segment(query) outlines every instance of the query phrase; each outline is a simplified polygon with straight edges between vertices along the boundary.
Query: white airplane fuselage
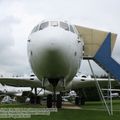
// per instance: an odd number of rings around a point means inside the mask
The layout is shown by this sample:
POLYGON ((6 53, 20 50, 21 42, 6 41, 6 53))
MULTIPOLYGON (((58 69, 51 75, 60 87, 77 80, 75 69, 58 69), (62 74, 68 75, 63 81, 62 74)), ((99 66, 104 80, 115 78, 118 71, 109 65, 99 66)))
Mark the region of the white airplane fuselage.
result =
POLYGON ((9 95, 18 96, 22 96, 23 92, 27 91, 25 92, 30 91, 31 91, 31 88, 29 87, 19 87, 9 86, 5 86, 7 85, 3 86, 1 84, 0 89, 0 94, 3 95, 1 94, 9 95))
MULTIPOLYGON (((82 42, 78 36, 78 34, 74 32, 74 33, 69 30, 66 30, 60 27, 59 23, 58 21, 58 26, 54 26, 50 25, 50 21, 47 23, 49 23, 47 27, 41 30, 39 30, 39 28, 34 32, 30 34, 28 41, 28 55, 31 66, 33 71, 38 78, 39 80, 43 80, 47 79, 54 80, 53 82, 55 82, 55 80, 58 80, 63 79, 66 85, 71 81, 76 74, 80 66, 80 65, 82 58, 83 50, 83 46, 82 42)), ((39 26, 40 27, 40 23, 39 26)))

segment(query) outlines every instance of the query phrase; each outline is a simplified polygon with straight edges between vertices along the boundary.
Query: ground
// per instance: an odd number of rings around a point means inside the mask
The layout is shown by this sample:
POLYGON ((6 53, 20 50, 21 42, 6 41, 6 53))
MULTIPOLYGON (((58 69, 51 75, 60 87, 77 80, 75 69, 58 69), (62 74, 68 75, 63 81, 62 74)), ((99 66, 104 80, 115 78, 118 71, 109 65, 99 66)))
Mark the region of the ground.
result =
MULTIPOLYGON (((104 106, 100 103, 102 102, 87 102, 85 106, 81 106, 80 109, 59 109, 58 112, 54 112, 49 115, 33 116, 30 118, 22 119, 24 118, 20 119, 16 119, 19 120, 119 120, 120 118, 120 100, 114 100, 113 102, 113 106, 114 114, 113 116, 109 116, 105 110, 104 111, 104 106)), ((33 105, 17 104, 5 104, 7 105, 2 104, 1 103, 0 108, 9 108, 13 107, 17 108, 22 107, 27 108, 25 107, 29 108, 27 107, 34 108, 38 108, 41 106, 37 105, 33 105)), ((6 120, 15 120, 11 118, 9 119, 6 120)), ((4 120, 6 119, 1 119, 0 117, 0 120, 4 120)))

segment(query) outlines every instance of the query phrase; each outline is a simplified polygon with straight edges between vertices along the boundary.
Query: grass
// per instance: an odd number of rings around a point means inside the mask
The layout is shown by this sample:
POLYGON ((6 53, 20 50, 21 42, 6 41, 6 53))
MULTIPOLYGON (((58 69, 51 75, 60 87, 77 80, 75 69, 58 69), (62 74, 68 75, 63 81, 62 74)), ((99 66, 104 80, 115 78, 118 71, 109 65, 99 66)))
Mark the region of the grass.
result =
MULTIPOLYGON (((46 115, 33 116, 30 118, 22 119, 24 118, 20 119, 16 119, 19 120, 74 120, 72 119, 77 120, 119 120, 120 118, 120 111, 114 111, 114 115, 113 116, 109 116, 104 110, 104 106, 99 102, 87 102, 85 106, 81 106, 82 109, 78 110, 72 109, 59 109, 58 112, 53 112, 48 116, 46 115)), ((26 107, 38 108, 41 106, 37 105, 33 105, 17 104, 4 104, 6 105, 1 104, 0 107, 1 108, 11 108, 16 107, 21 108, 19 107, 23 107, 27 108, 26 107)), ((113 109, 116 110, 120 110, 120 100, 114 100, 113 103, 113 109)), ((11 118, 10 119, 6 119, 8 120, 15 120, 11 118)), ((0 119, 1 120, 5 120, 5 119, 0 119)))

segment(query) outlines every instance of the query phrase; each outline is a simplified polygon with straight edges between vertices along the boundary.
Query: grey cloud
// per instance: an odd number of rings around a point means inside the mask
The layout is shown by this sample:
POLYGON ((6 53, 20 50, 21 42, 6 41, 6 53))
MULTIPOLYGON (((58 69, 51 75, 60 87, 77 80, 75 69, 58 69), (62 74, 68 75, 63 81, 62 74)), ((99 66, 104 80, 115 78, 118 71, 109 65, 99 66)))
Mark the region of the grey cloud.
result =
POLYGON ((15 49, 15 42, 12 27, 13 29, 13 25, 16 25, 20 23, 20 22, 21 21, 16 18, 12 16, 8 16, 6 17, 2 20, 0 22, 0 71, 2 71, 2 69, 5 69, 6 72, 16 74, 22 74, 26 73, 29 68, 30 70, 28 63, 27 58, 26 60, 27 56, 27 51, 26 54, 23 54, 23 51, 20 52, 15 49))
POLYGON ((4 50, 14 45, 14 38, 12 34, 12 27, 10 27, 14 24, 18 24, 19 23, 18 19, 15 18, 11 16, 8 16, 6 17, 2 20, 0 22, 0 51, 4 50))
POLYGON ((10 49, 4 50, 4 51, 0 53, 0 69, 2 69, 9 73, 16 75, 17 73, 17 75, 21 75, 22 73, 22 75, 26 73, 29 73, 31 69, 30 68, 29 63, 28 65, 27 53, 25 50, 26 55, 25 53, 24 55, 22 50, 21 52, 17 51, 14 47, 12 48, 8 48, 10 49))

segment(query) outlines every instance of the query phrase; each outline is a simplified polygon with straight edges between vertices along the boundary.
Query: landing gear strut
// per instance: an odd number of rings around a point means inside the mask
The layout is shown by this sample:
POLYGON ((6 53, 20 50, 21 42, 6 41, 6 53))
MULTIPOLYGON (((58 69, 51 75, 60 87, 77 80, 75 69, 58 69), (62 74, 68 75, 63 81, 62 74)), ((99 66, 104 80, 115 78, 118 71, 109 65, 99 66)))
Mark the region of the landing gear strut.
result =
POLYGON ((79 89, 77 92, 78 97, 77 95, 75 98, 75 105, 85 105, 85 97, 84 90, 83 89, 79 89))
POLYGON ((55 96, 53 95, 53 96, 52 95, 49 95, 47 96, 47 106, 48 108, 52 108, 52 105, 53 105, 54 108, 57 107, 57 108, 61 108, 62 107, 62 96, 59 94, 58 95, 55 95, 55 96), (53 104, 52 104, 53 103, 53 104))
POLYGON ((35 94, 31 94, 30 101, 31 104, 41 104, 41 100, 40 96, 36 96, 38 95, 37 92, 37 88, 33 88, 35 89, 35 94))
POLYGON ((47 107, 50 108, 52 107, 52 101, 53 103, 53 107, 56 108, 54 107, 61 108, 62 106, 62 98, 60 94, 56 96, 56 87, 58 83, 59 79, 48 79, 51 84, 52 84, 53 88, 53 98, 52 100, 52 95, 48 95, 47 98, 47 107))
POLYGON ((56 106, 57 108, 61 108, 62 106, 62 98, 61 94, 59 94, 57 95, 56 106))
POLYGON ((85 98, 83 97, 80 98, 78 95, 75 99, 75 105, 85 105, 85 98))

